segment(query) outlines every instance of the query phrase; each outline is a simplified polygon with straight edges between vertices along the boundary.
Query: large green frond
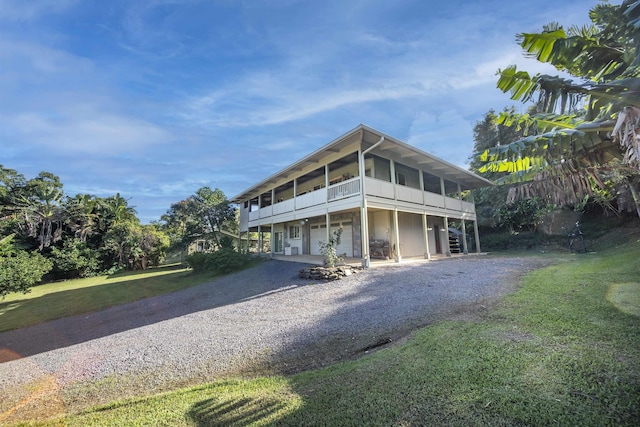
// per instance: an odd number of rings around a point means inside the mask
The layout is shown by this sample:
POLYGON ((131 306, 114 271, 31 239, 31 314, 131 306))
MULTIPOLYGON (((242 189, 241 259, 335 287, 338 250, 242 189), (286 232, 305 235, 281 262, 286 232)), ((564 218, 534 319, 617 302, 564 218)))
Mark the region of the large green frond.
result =
POLYGON ((527 55, 536 59, 542 62, 553 62, 557 54, 554 50, 554 46, 557 41, 566 38, 566 32, 561 28, 550 31, 544 31, 540 33, 522 33, 517 36, 518 41, 527 55))

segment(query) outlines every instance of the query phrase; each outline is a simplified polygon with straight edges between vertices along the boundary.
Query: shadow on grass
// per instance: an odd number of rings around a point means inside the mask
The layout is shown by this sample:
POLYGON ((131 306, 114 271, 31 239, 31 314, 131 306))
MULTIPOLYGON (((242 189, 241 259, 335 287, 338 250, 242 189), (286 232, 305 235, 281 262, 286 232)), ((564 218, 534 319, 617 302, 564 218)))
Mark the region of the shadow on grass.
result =
POLYGON ((143 276, 152 273, 160 271, 164 271, 181 270, 185 268, 182 264, 177 263, 173 264, 162 265, 157 267, 149 268, 145 270, 125 270, 119 271, 113 274, 107 275, 108 279, 112 279, 122 277, 132 277, 132 281, 138 276, 143 276))
POLYGON ((134 274, 111 276, 106 283, 88 283, 84 286, 50 291, 38 296, 25 295, 23 299, 12 300, 0 303, 0 318, 2 322, 0 330, 4 331, 29 326, 46 321, 53 320, 72 315, 86 313, 119 304, 131 302, 148 297, 158 295, 196 285, 205 282, 205 277, 199 283, 197 278, 180 268, 168 268, 168 271, 179 270, 158 275, 157 271, 134 274))
MULTIPOLYGON (((5 303, 10 304, 20 303, 15 307, 9 307, 13 315, 34 317, 34 324, 41 318, 59 318, 24 328, 0 332, 0 363, 65 347, 204 310, 236 303, 243 300, 257 298, 303 285, 309 282, 298 278, 297 274, 302 265, 278 261, 270 261, 252 268, 260 268, 264 270, 261 274, 264 280, 243 283, 242 272, 211 279, 206 283, 182 289, 179 272, 157 277, 135 279, 135 284, 130 280, 88 288, 83 288, 48 294, 36 299, 5 303), (66 317, 65 306, 72 306, 80 303, 85 308, 84 313, 66 317), (160 279, 169 290, 164 295, 158 295, 157 285, 160 279), (114 303, 109 308, 103 309, 105 297, 114 303), (60 311, 59 316, 52 316, 52 311, 60 311), (118 300, 134 302, 122 303, 118 300)), ((141 276, 134 273, 132 277, 141 276)), ((193 280, 188 277, 184 280, 193 280)))
POLYGON ((220 401, 220 399, 214 398, 205 399, 195 403, 187 413, 188 418, 192 420, 197 426, 211 426, 215 425, 234 426, 249 425, 256 422, 270 417, 284 409, 288 405, 276 398, 271 399, 263 397, 258 399, 244 398, 237 398, 220 401))

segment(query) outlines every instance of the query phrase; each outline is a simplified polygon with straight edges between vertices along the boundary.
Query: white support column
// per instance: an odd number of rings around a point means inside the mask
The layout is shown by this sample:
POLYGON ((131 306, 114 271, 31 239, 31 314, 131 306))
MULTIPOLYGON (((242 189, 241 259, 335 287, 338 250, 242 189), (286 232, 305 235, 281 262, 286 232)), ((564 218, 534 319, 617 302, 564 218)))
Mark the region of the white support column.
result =
POLYGON ((425 197, 424 178, 423 172, 422 170, 418 170, 419 176, 419 184, 422 195, 422 204, 425 205, 425 197))
POLYGON ((293 181, 293 186, 294 210, 298 209, 297 208, 297 199, 296 201, 297 195, 297 178, 294 178, 293 181))
POLYGON ((365 199, 361 208, 361 238, 362 260, 362 265, 365 269, 370 267, 369 241, 368 220, 368 213, 367 204, 365 199))
POLYGON ((361 208, 362 236, 361 236, 363 252, 362 254, 363 258, 363 267, 370 268, 370 253, 369 238, 368 215, 368 211, 365 184, 365 154, 381 144, 386 140, 382 135, 379 140, 374 145, 363 151, 362 150, 362 139, 360 140, 361 148, 359 152, 359 159, 361 185, 362 203, 361 208))
POLYGON ((393 213, 393 224, 395 236, 396 244, 396 262, 400 263, 402 259, 401 257, 400 248, 399 228, 398 223, 398 213, 397 208, 394 208, 393 213))
POLYGON ((270 236, 270 258, 273 258, 273 256, 275 248, 275 240, 274 225, 273 221, 271 221, 270 236))
POLYGON ((262 236, 263 238, 262 233, 261 225, 258 225, 258 254, 262 254, 262 241, 263 243, 262 236))
POLYGON ((479 253, 481 252, 480 245, 479 232, 477 222, 477 220, 474 220, 474 231, 476 247, 476 252, 479 253))
POLYGON ((446 246, 446 250, 445 252, 446 256, 450 257, 451 256, 451 252, 449 238, 449 232, 448 228, 449 228, 448 222, 448 218, 445 214, 444 219, 444 241, 446 246))
POLYGON ((330 214, 327 209, 325 216, 326 224, 326 240, 325 240, 328 244, 330 236, 330 214))
POLYGON ((325 170, 325 190, 327 193, 327 203, 328 201, 328 196, 329 178, 329 165, 327 164, 326 163, 324 168, 325 170))
POLYGON ((361 228, 361 242, 362 266, 365 268, 370 268, 370 255, 368 221, 368 214, 366 194, 365 183, 365 172, 364 157, 361 148, 358 153, 359 172, 361 193, 361 197, 362 197, 360 210, 361 228))
POLYGON ((262 203, 261 201, 262 197, 262 194, 259 194, 258 197, 258 218, 261 218, 262 214, 261 216, 262 203))
POLYGON ((397 183, 397 179, 395 171, 395 162, 392 160, 390 160, 390 167, 391 181, 393 185, 394 196, 394 200, 397 200, 397 193, 396 189, 397 183))
POLYGON ((424 255, 425 259, 431 259, 428 236, 428 226, 427 217, 426 213, 422 213, 422 224, 425 249, 424 255))
POLYGON ((466 228, 464 219, 461 219, 462 229, 463 246, 463 250, 464 254, 468 254, 467 239, 466 228))

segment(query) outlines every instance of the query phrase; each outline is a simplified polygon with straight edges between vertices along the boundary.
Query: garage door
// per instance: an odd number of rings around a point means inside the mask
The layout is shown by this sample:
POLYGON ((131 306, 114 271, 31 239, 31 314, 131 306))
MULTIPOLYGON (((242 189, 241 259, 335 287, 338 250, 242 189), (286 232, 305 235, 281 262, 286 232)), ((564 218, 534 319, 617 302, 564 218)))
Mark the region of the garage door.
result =
MULTIPOLYGON (((341 235, 341 243, 336 247, 336 252, 339 256, 343 256, 345 253, 347 257, 353 257, 353 238, 352 223, 351 222, 347 223, 342 223, 343 231, 341 235)), ((340 224, 332 223, 330 230, 332 234, 340 228, 340 224)))
POLYGON ((320 251, 319 242, 322 241, 326 241, 326 227, 325 223, 320 225, 311 225, 310 230, 310 255, 322 255, 320 251))
MULTIPOLYGON (((341 242, 336 249, 337 254, 341 256, 345 253, 347 257, 353 257, 353 238, 352 223, 342 223, 343 230, 341 237, 341 242)), ((321 255, 319 243, 321 241, 326 241, 326 225, 323 224, 319 225, 311 225, 310 230, 310 253, 313 255, 321 255)), ((333 233, 340 228, 340 223, 332 223, 331 225, 330 232, 333 233)))

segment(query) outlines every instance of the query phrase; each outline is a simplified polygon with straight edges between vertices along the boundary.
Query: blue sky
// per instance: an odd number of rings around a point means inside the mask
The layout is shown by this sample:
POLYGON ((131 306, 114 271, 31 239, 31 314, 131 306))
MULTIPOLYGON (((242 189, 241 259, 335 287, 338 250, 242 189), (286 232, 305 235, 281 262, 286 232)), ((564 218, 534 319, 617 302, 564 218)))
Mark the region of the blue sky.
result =
POLYGON ((543 24, 556 21, 565 25, 584 24, 597 0, 524 0, 434 1, 322 0, 0 0, 0 164, 32 178, 44 170, 60 176, 66 194, 88 193, 105 198, 118 192, 136 209, 143 224, 158 219, 173 203, 184 199, 203 186, 218 187, 229 197, 363 123, 465 168, 473 147, 472 128, 490 108, 499 110, 514 103, 495 88, 497 70, 513 63, 534 73, 555 71, 523 57, 514 39, 517 33, 539 31, 543 24))

